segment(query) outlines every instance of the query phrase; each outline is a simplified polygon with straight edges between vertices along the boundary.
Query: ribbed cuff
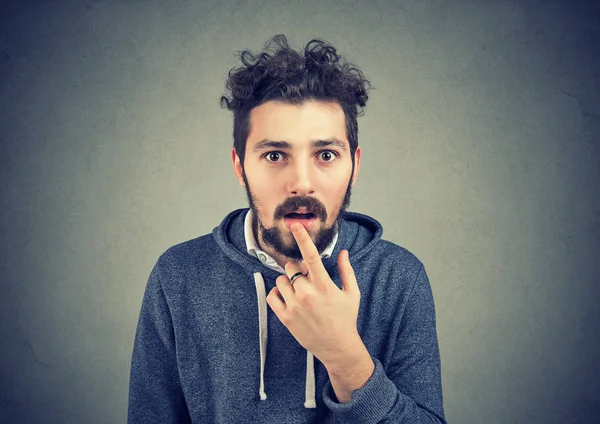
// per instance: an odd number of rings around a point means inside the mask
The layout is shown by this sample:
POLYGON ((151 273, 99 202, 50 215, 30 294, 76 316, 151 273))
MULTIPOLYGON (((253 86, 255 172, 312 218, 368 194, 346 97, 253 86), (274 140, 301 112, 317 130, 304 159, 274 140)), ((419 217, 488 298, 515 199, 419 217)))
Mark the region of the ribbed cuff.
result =
POLYGON ((372 358, 375 365, 374 371, 371 377, 363 387, 353 392, 351 396, 351 401, 347 403, 339 403, 335 401, 336 398, 330 380, 327 381, 323 390, 323 399, 325 404, 335 415, 336 419, 340 420, 345 423, 355 423, 360 424, 377 423, 384 419, 392 408, 397 400, 399 394, 396 386, 387 376, 380 361, 375 358, 372 358))

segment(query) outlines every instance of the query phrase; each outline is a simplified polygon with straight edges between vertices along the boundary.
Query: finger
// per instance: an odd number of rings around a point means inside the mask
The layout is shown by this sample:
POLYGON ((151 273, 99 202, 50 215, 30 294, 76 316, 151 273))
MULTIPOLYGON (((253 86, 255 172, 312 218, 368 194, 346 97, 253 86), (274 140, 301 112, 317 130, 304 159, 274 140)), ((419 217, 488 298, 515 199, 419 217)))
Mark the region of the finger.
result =
POLYGON ((295 291, 287 275, 280 275, 276 280, 276 287, 281 295, 286 305, 291 301, 294 295, 295 291))
POLYGON ((310 281, 309 277, 305 274, 310 274, 307 267, 304 263, 297 261, 288 261, 285 265, 285 270, 291 285, 295 291, 295 285, 301 280, 305 280, 310 281), (301 276, 296 277, 292 283, 291 278, 292 277, 299 272, 305 275, 305 277, 301 276))
POLYGON ((310 280, 310 274, 309 270, 307 266, 304 262, 298 262, 300 269, 301 272, 306 275, 309 280, 310 280))
POLYGON ((313 277, 312 281, 316 283, 328 281, 328 274, 323 264, 319 253, 310 236, 302 224, 294 223, 291 227, 293 234, 298 245, 305 263, 309 272, 313 277))
POLYGON ((269 293, 266 300, 269 305, 273 310, 278 317, 282 316, 286 309, 286 305, 283 301, 281 297, 281 293, 279 292, 278 287, 274 287, 269 293))
POLYGON ((359 293, 359 290, 355 274, 351 264, 349 260, 349 255, 347 250, 342 250, 338 256, 338 267, 342 285, 342 290, 349 293, 359 293))

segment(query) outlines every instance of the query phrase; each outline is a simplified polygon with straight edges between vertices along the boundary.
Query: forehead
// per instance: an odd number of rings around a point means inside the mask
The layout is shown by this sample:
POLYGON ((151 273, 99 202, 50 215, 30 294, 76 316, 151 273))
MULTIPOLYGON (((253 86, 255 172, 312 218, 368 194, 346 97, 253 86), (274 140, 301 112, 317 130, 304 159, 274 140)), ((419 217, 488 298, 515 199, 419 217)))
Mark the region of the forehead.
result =
POLYGON ((250 113, 250 132, 248 136, 247 148, 251 148, 255 144, 264 139, 277 140, 284 140, 294 144, 306 143, 311 140, 320 139, 337 138, 348 143, 346 136, 345 117, 343 110, 339 104, 310 100, 299 105, 295 105, 278 101, 272 101, 266 102, 255 108, 250 113))

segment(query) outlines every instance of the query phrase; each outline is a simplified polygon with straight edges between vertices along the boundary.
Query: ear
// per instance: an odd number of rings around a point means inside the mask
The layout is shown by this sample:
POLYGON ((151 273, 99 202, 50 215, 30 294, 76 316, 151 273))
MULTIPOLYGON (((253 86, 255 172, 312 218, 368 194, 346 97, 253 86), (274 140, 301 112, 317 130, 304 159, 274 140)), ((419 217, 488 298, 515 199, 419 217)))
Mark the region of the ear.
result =
POLYGON ((360 168, 361 150, 360 146, 358 146, 355 152, 355 163, 354 172, 352 178, 352 186, 353 186, 358 176, 359 170, 360 168))
POLYGON ((242 165, 239 157, 236 152, 235 148, 232 148, 232 164, 234 172, 239 183, 242 187, 245 187, 245 183, 243 178, 242 169, 242 165))

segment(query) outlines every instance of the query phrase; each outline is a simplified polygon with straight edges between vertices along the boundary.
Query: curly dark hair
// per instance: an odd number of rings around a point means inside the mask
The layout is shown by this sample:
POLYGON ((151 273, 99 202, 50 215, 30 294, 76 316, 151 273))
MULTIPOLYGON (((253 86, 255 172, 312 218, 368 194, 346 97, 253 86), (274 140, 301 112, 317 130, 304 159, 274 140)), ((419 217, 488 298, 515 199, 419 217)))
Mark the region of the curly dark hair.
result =
POLYGON ((322 39, 313 39, 305 46, 303 55, 289 47, 287 39, 284 34, 277 34, 266 42, 264 52, 254 55, 248 50, 237 52, 244 66, 231 69, 225 86, 229 96, 222 96, 220 102, 222 108, 226 108, 234 113, 234 146, 243 166, 247 139, 250 128, 249 116, 252 109, 267 101, 276 100, 298 105, 308 100, 317 100, 338 103, 344 111, 346 123, 346 131, 350 146, 351 155, 353 166, 355 152, 358 146, 358 132, 357 117, 363 115, 363 109, 368 99, 367 91, 372 88, 370 82, 364 78, 363 73, 354 65, 347 62, 337 52, 335 48, 322 39))

